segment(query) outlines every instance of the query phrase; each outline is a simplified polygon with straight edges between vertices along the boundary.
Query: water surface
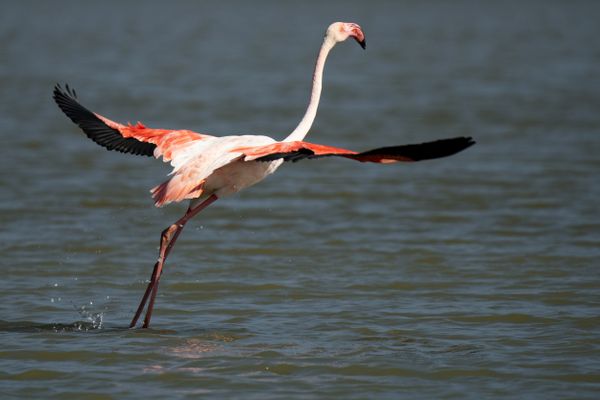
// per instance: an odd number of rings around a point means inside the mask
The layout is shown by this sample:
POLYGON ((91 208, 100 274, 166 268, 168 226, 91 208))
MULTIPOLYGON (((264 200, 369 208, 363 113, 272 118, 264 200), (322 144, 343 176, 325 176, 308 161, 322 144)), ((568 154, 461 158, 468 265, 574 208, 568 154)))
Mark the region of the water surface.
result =
POLYGON ((0 393, 3 398, 357 398, 597 398, 600 387, 600 224, 598 220, 600 149, 599 6, 594 2, 418 2, 234 3, 178 1, 140 5, 116 2, 98 4, 7 2, 0 16, 1 135, 0 257, 0 393), (153 127, 184 128, 215 134, 258 133, 283 138, 301 117, 308 97, 311 70, 325 26, 336 19, 360 22, 367 34, 367 52, 350 42, 335 48, 327 64, 322 104, 309 140, 358 150, 465 135, 475 136, 478 145, 451 158, 408 165, 364 165, 346 160, 322 159, 287 165, 263 183, 236 196, 221 200, 188 225, 166 267, 151 330, 125 330, 142 294, 156 256, 160 231, 184 212, 185 204, 155 210, 147 190, 164 179, 170 168, 157 161, 105 151, 86 138, 54 105, 50 97, 55 82, 68 82, 77 89, 83 104, 118 121, 142 122, 153 127))

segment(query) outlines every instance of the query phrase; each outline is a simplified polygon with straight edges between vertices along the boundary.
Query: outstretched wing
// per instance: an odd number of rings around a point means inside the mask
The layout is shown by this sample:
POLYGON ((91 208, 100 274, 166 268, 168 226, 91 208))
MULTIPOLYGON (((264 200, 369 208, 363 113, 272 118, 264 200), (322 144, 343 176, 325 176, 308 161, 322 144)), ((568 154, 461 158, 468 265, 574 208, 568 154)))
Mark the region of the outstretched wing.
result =
POLYGON ((247 147, 235 149, 245 154, 245 161, 255 160, 260 161, 273 161, 279 159, 295 162, 307 158, 311 159, 323 157, 338 156, 364 162, 387 163, 402 162, 411 162, 444 157, 452 155, 472 146, 475 142, 469 137, 456 137, 458 138, 445 139, 417 144, 383 147, 363 152, 359 152, 301 141, 287 142, 279 142, 264 146, 247 147))
POLYGON ((128 153, 136 155, 153 156, 157 158, 162 156, 164 161, 169 161, 175 156, 175 152, 191 142, 213 137, 186 130, 151 129, 138 122, 136 125, 123 125, 106 118, 87 109, 78 102, 76 92, 67 85, 64 90, 60 85, 55 85, 53 97, 59 107, 73 122, 79 126, 90 139, 109 150, 114 150, 124 153, 128 153))

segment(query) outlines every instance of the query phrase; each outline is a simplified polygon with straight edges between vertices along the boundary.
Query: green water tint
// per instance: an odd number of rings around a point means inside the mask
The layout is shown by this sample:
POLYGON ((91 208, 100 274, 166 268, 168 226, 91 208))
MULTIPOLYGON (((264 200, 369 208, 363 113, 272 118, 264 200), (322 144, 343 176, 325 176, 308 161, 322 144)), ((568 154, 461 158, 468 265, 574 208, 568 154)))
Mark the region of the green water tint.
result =
POLYGON ((438 398, 597 398, 600 388, 599 226, 597 173, 600 147, 598 22, 596 2, 343 2, 317 4, 267 3, 223 3, 74 4, 13 2, 3 5, 0 54, 2 156, 0 160, 0 268, 0 398, 246 398, 425 399, 438 398), (442 137, 474 136, 478 145, 449 159, 409 165, 365 165, 345 160, 307 160, 286 166, 254 188, 218 203, 190 223, 170 257, 161 284, 151 330, 126 329, 154 265, 160 232, 185 212, 185 205, 154 209, 147 190, 164 180, 170 169, 159 162, 103 151, 61 116, 50 98, 54 83, 68 81, 94 110, 115 120, 163 128, 185 128, 213 134, 268 134, 281 139, 296 125, 307 103, 311 69, 325 27, 334 20, 357 21, 364 29, 370 47, 364 52, 355 46, 339 46, 328 61, 320 113, 307 140, 360 151, 396 143, 417 143, 442 137))

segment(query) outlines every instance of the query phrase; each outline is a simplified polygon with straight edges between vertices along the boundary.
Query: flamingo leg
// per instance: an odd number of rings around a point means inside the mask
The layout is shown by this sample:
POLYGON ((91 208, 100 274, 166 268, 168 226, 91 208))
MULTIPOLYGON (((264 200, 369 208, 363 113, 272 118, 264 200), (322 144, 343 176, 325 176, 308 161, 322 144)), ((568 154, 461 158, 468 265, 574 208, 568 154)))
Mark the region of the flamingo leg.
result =
POLYGON ((186 223, 201 211, 219 198, 213 194, 197 206, 193 207, 190 206, 182 218, 181 218, 162 232, 160 245, 159 256, 152 273, 151 278, 134 317, 131 322, 129 327, 133 328, 136 324, 150 296, 150 300, 144 321, 143 328, 147 328, 149 325, 158 288, 159 281, 161 276, 164 263, 186 223))
MULTIPOLYGON (((157 279, 159 266, 159 261, 157 261, 154 266, 153 271, 151 275, 150 281, 146 289, 141 301, 133 318, 130 324, 129 328, 133 328, 136 324, 146 304, 148 297, 155 287, 155 283, 157 279)), ((166 258, 170 252, 177 238, 181 232, 183 227, 182 225, 180 228, 176 230, 167 247, 167 249, 163 258, 163 263, 166 258)), ((170 227, 164 230, 161 235, 161 252, 162 250, 162 244, 166 237, 168 229, 178 224, 176 223, 170 227)))
MULTIPOLYGON (((180 223, 181 219, 167 228, 161 233, 161 240, 158 260, 157 261, 154 266, 150 281, 146 289, 135 315, 130 324, 129 328, 133 328, 136 324, 145 306, 150 294, 152 294, 149 310, 153 307, 154 299, 155 298, 158 286, 158 281, 162 273, 162 269, 165 260, 181 230, 182 230, 185 223, 180 223)), ((145 328, 149 322, 147 311, 146 318, 147 322, 143 323, 145 328)), ((186 216, 190 211, 189 207, 186 216)))
POLYGON ((158 262, 156 262, 151 276, 151 279, 146 289, 141 301, 133 318, 128 328, 134 328, 143 310, 146 303, 148 297, 154 285, 155 278, 155 274, 158 268, 158 262))

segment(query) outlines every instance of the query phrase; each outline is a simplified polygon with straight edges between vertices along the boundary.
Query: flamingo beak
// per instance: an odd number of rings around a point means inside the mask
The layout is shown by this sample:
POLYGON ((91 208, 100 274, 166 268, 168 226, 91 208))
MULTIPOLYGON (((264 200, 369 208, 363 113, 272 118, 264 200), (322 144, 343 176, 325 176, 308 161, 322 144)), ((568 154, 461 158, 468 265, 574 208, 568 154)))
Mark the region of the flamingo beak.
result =
POLYGON ((366 40, 364 38, 361 40, 359 40, 359 39, 355 37, 355 39, 358 43, 363 49, 366 49, 366 40))
POLYGON ((366 43, 365 36, 360 27, 356 26, 352 29, 352 35, 354 38, 363 49, 366 49, 366 43))

